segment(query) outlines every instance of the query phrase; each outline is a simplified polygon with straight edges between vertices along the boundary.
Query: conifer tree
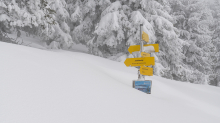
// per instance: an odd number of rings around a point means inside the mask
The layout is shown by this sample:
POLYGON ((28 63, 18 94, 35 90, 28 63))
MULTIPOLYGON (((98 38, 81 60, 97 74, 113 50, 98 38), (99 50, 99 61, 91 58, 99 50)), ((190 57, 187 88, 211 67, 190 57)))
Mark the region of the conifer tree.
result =
POLYGON ((1 30, 0 28, 1 34, 4 33, 5 33, 5 35, 14 31, 18 33, 18 36, 20 36, 20 32, 19 30, 23 27, 28 26, 32 26, 31 23, 31 18, 34 18, 34 16, 29 13, 26 9, 25 1, 23 0, 17 1, 19 0, 6 0, 4 1, 0 1, 0 20, 1 30))
POLYGON ((6 2, 8 1, 2 2, 4 1, 0 1, 0 41, 11 42, 12 42, 8 37, 7 39, 6 33, 9 32, 10 27, 9 26, 10 20, 11 20, 9 16, 8 15, 7 9, 8 9, 6 2))
POLYGON ((214 31, 212 38, 212 40, 216 48, 215 53, 213 54, 215 54, 214 58, 213 58, 215 62, 214 62, 215 64, 213 66, 213 74, 214 75, 210 76, 210 83, 211 85, 220 86, 220 1, 216 0, 213 2, 215 3, 210 4, 210 9, 214 10, 213 11, 214 23, 213 25, 214 31))
MULTIPOLYGON (((141 5, 144 7, 145 12, 147 12, 147 18, 149 18, 155 30, 155 35, 157 38, 156 43, 159 43, 160 50, 157 54, 157 56, 160 62, 165 69, 167 71, 160 71, 163 72, 162 76, 172 79, 181 80, 186 80, 186 70, 184 70, 184 65, 182 64, 182 60, 184 57, 182 53, 182 45, 186 43, 178 38, 179 34, 179 33, 178 29, 173 26, 175 23, 175 19, 169 14, 170 10, 171 9, 169 4, 166 0, 152 1, 145 1, 143 0, 141 5)), ((155 66, 155 70, 157 70, 157 66, 155 66)))
POLYGON ((215 48, 211 40, 212 32, 210 27, 211 27, 213 23, 213 19, 212 14, 210 10, 202 1, 194 0, 173 0, 170 2, 172 9, 172 13, 175 17, 177 22, 174 26, 180 29, 180 38, 185 41, 187 42, 183 47, 183 52, 185 55, 184 63, 192 70, 191 74, 188 77, 190 82, 199 83, 204 82, 202 83, 206 83, 209 81, 208 78, 209 75, 212 74, 212 66, 213 62, 212 58, 211 58, 215 48))
POLYGON ((95 26, 95 25, 97 22, 98 17, 99 19, 100 13, 97 6, 97 2, 93 0, 86 0, 82 2, 80 1, 82 0, 70 1, 72 0, 68 1, 67 0, 68 6, 68 11, 70 14, 70 21, 68 24, 70 25, 71 31, 71 35, 74 41, 73 42, 86 44, 86 42, 92 38, 93 33, 95 26))
POLYGON ((186 43, 178 38, 179 33, 177 28, 174 27, 175 19, 169 14, 170 10, 169 3, 165 0, 159 1, 151 0, 152 1, 138 0, 134 1, 132 0, 122 1, 116 1, 112 3, 102 12, 100 21, 97 25, 95 32, 96 36, 88 42, 94 47, 99 50, 108 55, 114 55, 118 53, 122 52, 126 53, 127 48, 131 45, 139 45, 140 33, 140 23, 144 23, 143 30, 149 35, 151 44, 158 43, 160 44, 160 52, 156 54, 152 54, 156 59, 157 63, 155 66, 155 74, 171 78, 175 77, 175 79, 186 79, 186 74, 183 68, 186 67, 181 63, 184 56, 181 51, 182 45, 186 43))
POLYGON ((70 16, 67 10, 67 5, 65 1, 66 0, 49 0, 49 6, 47 10, 47 11, 51 12, 55 11, 56 12, 52 15, 52 19, 55 20, 55 24, 49 24, 47 28, 51 28, 53 30, 50 33, 49 37, 51 41, 59 42, 58 43, 58 44, 61 48, 66 49, 71 47, 74 43, 71 36, 70 35, 70 28, 68 24, 67 24, 70 17, 70 16))
POLYGON ((55 47, 67 48, 71 46, 73 44, 72 39, 70 35, 70 31, 69 27, 66 22, 69 18, 69 14, 66 9, 66 4, 65 0, 36 0, 32 1, 22 0, 8 0, 4 1, 0 1, 0 9, 2 10, 0 14, 1 18, 1 25, 4 25, 4 28, 8 26, 9 26, 10 30, 14 30, 20 32, 19 30, 21 30, 38 35, 41 37, 43 41, 45 41, 49 44, 54 41, 57 42, 55 47))

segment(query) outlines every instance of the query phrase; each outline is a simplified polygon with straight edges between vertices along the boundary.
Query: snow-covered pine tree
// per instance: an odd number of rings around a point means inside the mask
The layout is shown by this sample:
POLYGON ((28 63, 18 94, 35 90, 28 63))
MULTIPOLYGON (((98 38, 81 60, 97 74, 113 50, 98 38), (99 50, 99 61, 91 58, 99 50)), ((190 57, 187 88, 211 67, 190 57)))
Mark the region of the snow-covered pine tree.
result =
POLYGON ((7 9, 8 9, 6 2, 8 1, 2 2, 4 1, 0 1, 0 41, 11 42, 12 42, 11 39, 7 38, 7 37, 6 35, 9 30, 9 23, 11 19, 10 18, 8 15, 7 9))
POLYGON ((7 27, 7 33, 12 32, 17 32, 17 36, 20 36, 20 29, 21 31, 24 27, 28 27, 32 28, 32 26, 37 26, 36 19, 35 15, 34 15, 27 10, 27 1, 23 0, 6 0, 2 1, 2 0, 0 2, 0 16, 1 26, 3 26, 3 28, 1 28, 5 31, 7 27))
POLYGON ((137 44, 137 40, 139 37, 133 33, 139 34, 138 33, 131 21, 130 22, 128 16, 132 16, 132 13, 130 13, 130 9, 127 5, 123 5, 121 1, 116 1, 112 3, 101 13, 101 18, 99 23, 97 25, 95 31, 95 38, 88 43, 92 43, 92 48, 95 49, 101 50, 105 57, 108 57, 122 52, 126 52, 127 48, 126 44, 126 40, 129 40, 129 38, 132 34, 134 40, 132 40, 134 44, 137 44), (134 32, 131 32, 132 29, 134 32))
POLYGON ((213 61, 212 57, 214 53, 213 53, 215 48, 211 40, 212 31, 210 31, 210 27, 211 27, 213 22, 213 18, 210 10, 202 1, 194 0, 171 0, 170 2, 172 10, 171 12, 175 17, 177 22, 175 25, 180 31, 180 38, 185 41, 187 42, 183 47, 183 52, 185 55, 184 63, 189 66, 187 67, 192 70, 192 74, 188 76, 188 80, 191 82, 198 83, 207 83, 208 81, 208 77, 212 72, 212 67, 213 61))
POLYGON ((212 2, 210 5, 210 9, 213 10, 213 14, 214 22, 213 26, 214 32, 212 38, 212 40, 216 48, 215 58, 215 62, 213 63, 216 63, 212 66, 214 67, 213 74, 214 75, 210 76, 210 83, 211 85, 220 86, 220 2, 219 0, 215 0, 213 4, 212 2))
POLYGON ((37 24, 35 25, 39 27, 38 30, 39 34, 42 38, 45 41, 50 45, 49 48, 64 48, 64 49, 68 48, 73 44, 72 39, 69 33, 70 33, 70 30, 68 24, 65 22, 67 22, 69 18, 69 14, 66 9, 67 6, 65 0, 37 0, 33 1, 28 1, 27 6, 28 6, 28 10, 35 15, 36 21, 37 24))
POLYGON ((73 44, 72 39, 70 35, 70 31, 69 27, 66 22, 69 18, 69 14, 66 10, 66 4, 65 0, 36 0, 32 1, 22 0, 3 0, 5 1, 0 1, 0 8, 1 24, 5 26, 5 27, 9 26, 10 30, 18 31, 21 30, 28 32, 26 33, 31 33, 35 35, 39 35, 42 39, 50 44, 53 41, 58 42, 53 44, 61 45, 55 47, 67 48, 71 46, 73 44))
POLYGON ((104 56, 113 55, 123 52, 127 52, 127 48, 131 45, 139 45, 140 33, 140 24, 143 23, 144 25, 143 31, 149 34, 151 44, 156 43, 160 43, 160 52, 152 55, 156 58, 155 74, 165 76, 169 78, 174 78, 178 80, 186 80, 186 73, 184 68, 184 64, 182 64, 182 60, 184 56, 181 51, 182 45, 186 43, 178 38, 179 33, 177 28, 174 27, 175 19, 169 15, 170 8, 168 2, 164 0, 160 1, 150 0, 151 1, 143 0, 125 0, 121 1, 117 1, 113 2, 102 12, 100 21, 97 25, 95 32, 96 36, 88 42, 96 49, 100 50, 106 55, 104 56))
POLYGON ((49 1, 47 0, 37 0, 33 1, 27 1, 26 4, 27 11, 28 11, 34 16, 31 18, 31 22, 32 26, 29 28, 24 28, 24 31, 30 32, 39 35, 44 41, 48 42, 48 45, 50 42, 50 34, 55 31, 54 30, 51 26, 56 24, 56 20, 53 17, 56 12, 49 6, 49 1), (33 30, 37 32, 32 32, 33 30))
POLYGON ((151 43, 154 43, 155 41, 154 31, 152 26, 148 21, 136 7, 135 9, 135 6, 133 11, 132 9, 133 7, 129 7, 135 5, 133 4, 136 4, 131 1, 116 1, 112 3, 102 12, 100 21, 97 25, 95 32, 96 35, 93 40, 90 40, 89 44, 93 43, 92 44, 93 49, 97 49, 103 51, 101 52, 105 54, 105 57, 111 56, 113 55, 120 54, 122 55, 129 51, 127 51, 128 46, 133 45, 139 44, 140 43, 139 38, 140 40, 140 24, 143 24, 143 31, 144 31, 149 34, 151 43))
POLYGON ((178 80, 186 81, 187 71, 187 70, 181 60, 185 57, 182 53, 182 47, 185 43, 184 41, 178 38, 179 34, 179 33, 178 29, 174 27, 175 21, 175 20, 169 13, 171 9, 169 3, 165 0, 161 0, 157 1, 153 0, 146 1, 148 0, 142 0, 141 3, 141 8, 142 6, 144 13, 145 11, 145 18, 147 18, 153 26, 155 33, 156 38, 157 38, 155 43, 159 43, 160 51, 154 55, 155 58, 160 60, 159 61, 160 65, 155 65, 155 74, 164 76, 165 77, 173 79, 178 80))
POLYGON ((101 12, 100 6, 97 0, 84 0, 83 2, 80 0, 73 1, 69 0, 67 0, 68 6, 68 11, 70 14, 70 19, 69 23, 71 31, 71 35, 74 41, 74 42, 79 43, 85 44, 94 37, 93 31, 94 33, 96 23, 100 20, 100 16, 101 12))
POLYGON ((66 0, 48 0, 48 4, 50 9, 56 12, 52 15, 52 19, 55 20, 55 24, 53 25, 49 24, 47 28, 51 28, 51 32, 48 35, 50 39, 50 41, 54 41, 57 43, 52 43, 53 45, 56 44, 60 45, 55 47, 59 47, 59 46, 64 49, 70 48, 74 43, 71 36, 70 35, 70 28, 68 24, 67 24, 70 18, 70 16, 67 10, 67 5, 65 1, 66 0))

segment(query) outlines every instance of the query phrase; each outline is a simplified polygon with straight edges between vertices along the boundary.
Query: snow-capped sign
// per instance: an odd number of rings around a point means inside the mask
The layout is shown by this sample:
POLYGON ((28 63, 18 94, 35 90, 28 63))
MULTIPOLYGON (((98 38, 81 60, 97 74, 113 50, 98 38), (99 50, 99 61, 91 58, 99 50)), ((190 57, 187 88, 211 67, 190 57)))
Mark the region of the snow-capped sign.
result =
POLYGON ((148 94, 151 94, 151 90, 152 82, 151 80, 146 80, 142 81, 138 80, 134 80, 133 83, 133 88, 134 88, 148 94))
POLYGON ((144 57, 150 57, 150 54, 149 53, 141 52, 141 56, 144 57))
MULTIPOLYGON (((136 51, 140 51, 140 45, 131 45, 128 49, 129 53, 131 54, 131 53, 136 51)), ((155 51, 155 52, 159 52, 159 44, 146 44, 142 46, 145 46, 143 47, 149 46, 153 46, 155 51)))
POLYGON ((140 68, 140 72, 142 75, 153 76, 153 68, 141 66, 140 68))
POLYGON ((149 42, 149 38, 148 34, 146 34, 143 30, 142 32, 142 39, 147 42, 149 42))
POLYGON ((137 66, 146 66, 155 65, 155 62, 154 57, 146 57, 144 58, 127 58, 124 63, 126 66, 132 66, 130 67, 137 66))
POLYGON ((144 48, 143 46, 142 52, 149 53, 155 52, 155 48, 152 46, 145 46, 144 48))

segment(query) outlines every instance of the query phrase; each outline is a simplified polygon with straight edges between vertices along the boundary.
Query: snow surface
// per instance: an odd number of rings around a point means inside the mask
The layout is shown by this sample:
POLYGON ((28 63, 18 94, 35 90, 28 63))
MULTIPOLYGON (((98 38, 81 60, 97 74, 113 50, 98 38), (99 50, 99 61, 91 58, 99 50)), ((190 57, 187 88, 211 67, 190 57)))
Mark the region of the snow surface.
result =
POLYGON ((1 51, 0 56, 0 123, 147 123, 220 123, 220 88, 207 85, 198 85, 185 82, 179 82, 155 76, 151 77, 146 77, 147 80, 152 80, 152 94, 146 94, 132 88, 132 81, 137 78, 137 68, 126 67, 122 62, 117 62, 91 55, 77 52, 71 52, 59 50, 55 51, 42 50, 24 46, 0 42, 0 47, 1 51))
POLYGON ((46 49, 45 46, 45 42, 41 41, 40 42, 40 37, 36 36, 33 37, 33 35, 27 36, 26 35, 28 34, 23 31, 19 31, 21 32, 21 36, 17 38, 17 34, 16 32, 11 34, 8 34, 9 37, 15 40, 16 38, 17 40, 15 41, 19 43, 18 44, 24 45, 36 48, 42 49, 46 49))
MULTIPOLYGON (((54 40, 51 44, 47 45, 46 42, 42 41, 41 42, 41 38, 37 36, 29 35, 31 36, 26 36, 26 33, 23 31, 19 31, 21 32, 21 36, 17 38, 17 36, 17 33, 8 34, 9 37, 15 40, 16 38, 18 39, 15 41, 19 43, 18 44, 27 46, 36 48, 41 49, 56 49, 56 47, 59 47, 59 43, 57 44, 53 44, 55 43, 54 40)), ((74 44, 69 50, 76 52, 79 52, 88 53, 88 47, 85 47, 87 46, 80 43, 78 44, 74 44)))

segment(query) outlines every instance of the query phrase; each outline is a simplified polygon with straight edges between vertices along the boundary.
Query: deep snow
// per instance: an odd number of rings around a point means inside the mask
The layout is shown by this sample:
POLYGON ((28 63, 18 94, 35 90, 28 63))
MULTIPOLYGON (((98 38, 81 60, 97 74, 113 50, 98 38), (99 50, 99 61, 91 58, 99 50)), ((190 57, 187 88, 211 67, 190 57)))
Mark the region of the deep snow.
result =
POLYGON ((153 81, 152 88, 152 94, 146 94, 132 88, 132 80, 137 79, 137 68, 125 67, 124 63, 118 62, 83 53, 58 50, 51 50, 51 51, 0 42, 0 123, 147 123, 220 123, 220 88, 207 85, 198 85, 185 82, 179 82, 155 76, 145 78, 153 81))

